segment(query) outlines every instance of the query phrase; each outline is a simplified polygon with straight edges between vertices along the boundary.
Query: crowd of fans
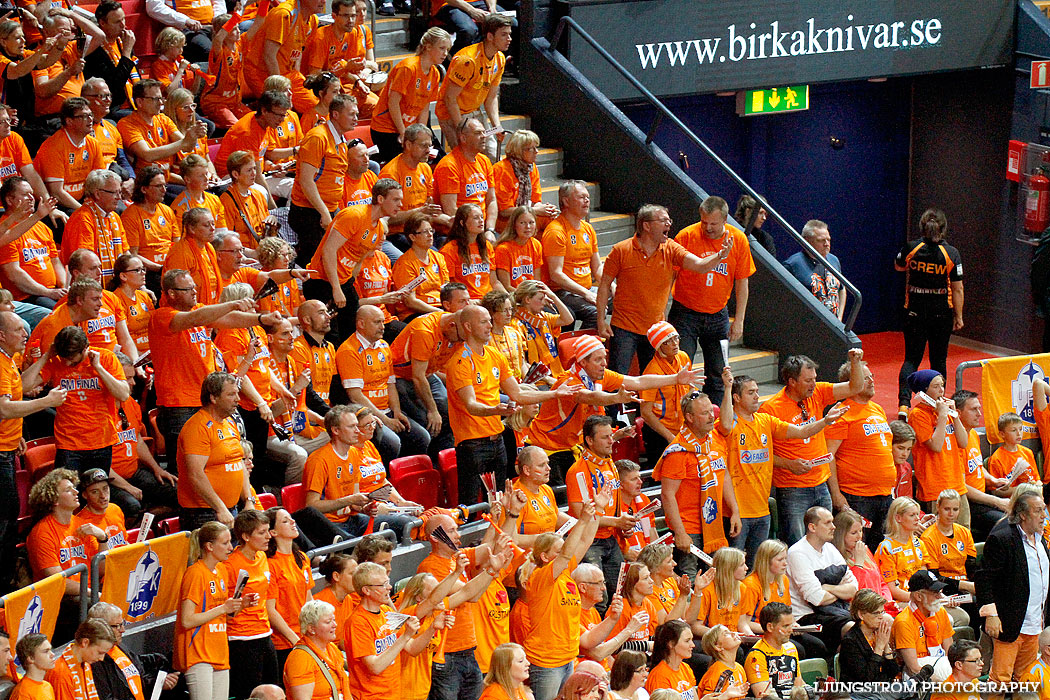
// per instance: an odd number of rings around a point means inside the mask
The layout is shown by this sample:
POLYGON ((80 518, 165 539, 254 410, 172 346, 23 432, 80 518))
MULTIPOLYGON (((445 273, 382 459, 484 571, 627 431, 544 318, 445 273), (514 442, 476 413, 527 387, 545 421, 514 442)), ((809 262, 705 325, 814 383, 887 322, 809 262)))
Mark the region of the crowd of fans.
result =
MULTIPOLYGON (((126 621, 120 607, 101 601, 79 620, 80 574, 68 576, 54 640, 73 639, 58 655, 45 635, 0 636, 0 671, 16 700, 142 700, 153 686, 197 700, 236 698, 470 700, 804 698, 803 659, 839 660, 843 680, 884 681, 924 677, 971 683, 989 662, 992 680, 1041 679, 1050 661, 1044 610, 1050 588, 1049 534, 1036 458, 1014 413, 995 417, 1005 442, 985 464, 980 447, 981 401, 969 391, 946 398, 944 371, 916 369, 927 340, 933 356, 962 323, 962 268, 940 212, 929 211, 897 262, 924 309, 909 321, 909 358, 897 421, 874 401, 874 379, 859 349, 850 350, 834 382, 819 382, 813 359, 787 354, 781 368, 782 390, 763 401, 755 379, 734 373, 726 347, 743 335, 753 266, 748 235, 728 223, 729 205, 719 196, 701 202, 698 221, 676 232, 664 206, 641 206, 634 235, 600 257, 586 182, 563 183, 555 206, 541 202, 537 134, 502 131, 497 100, 514 22, 490 3, 447 1, 433 16, 455 30, 457 51, 441 77, 454 39, 436 26, 374 92, 375 55, 364 0, 333 0, 331 23, 320 28, 318 0, 239 3, 146 1, 148 15, 162 25, 148 71, 140 67, 120 3, 103 0, 90 17, 43 1, 0 23, 6 105, 0 105, 0 352, 0 579, 6 591, 24 583, 14 562, 24 552, 33 581, 92 562, 97 553, 124 546, 146 511, 192 532, 190 563, 182 579, 173 639, 141 656, 122 644, 126 621), (479 544, 462 546, 466 509, 427 508, 400 493, 386 471, 395 458, 427 454, 435 465, 452 448, 456 457, 451 502, 489 504, 479 544), (395 594, 389 577, 396 543, 419 516, 430 553, 395 594), (613 459, 616 442, 640 437, 615 419, 624 404, 638 404, 645 460, 660 491, 652 506, 638 462, 613 459), (29 438, 54 439, 54 465, 32 472, 27 513, 20 514, 15 474, 29 438), (263 509, 261 496, 301 483, 304 507, 263 509), (945 258, 942 278, 911 277, 913 266, 935 254, 945 258), (310 559, 306 552, 350 538, 354 550, 310 559), (350 136, 367 117, 376 151, 350 136), (918 500, 896 493, 913 466, 918 500), (974 627, 985 632, 986 648, 955 637, 974 627), (428 127, 433 100, 443 139, 428 127)), ((801 253, 786 266, 841 319, 845 294, 824 263, 801 253)), ((736 211, 774 251, 760 205, 748 196, 736 211)), ((833 267, 828 226, 812 219, 802 233, 833 267)), ((1050 428, 1047 383, 1034 382, 1038 425, 1050 428)))

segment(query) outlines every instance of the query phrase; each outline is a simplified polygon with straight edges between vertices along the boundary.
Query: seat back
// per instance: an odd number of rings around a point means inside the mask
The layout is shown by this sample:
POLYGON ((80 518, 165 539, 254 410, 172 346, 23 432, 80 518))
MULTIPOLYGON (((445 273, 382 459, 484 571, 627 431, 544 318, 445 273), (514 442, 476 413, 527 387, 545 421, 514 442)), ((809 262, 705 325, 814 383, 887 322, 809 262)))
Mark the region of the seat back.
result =
POLYGON ((423 471, 433 471, 433 465, 429 456, 424 454, 422 455, 413 455, 397 458, 390 461, 388 470, 391 479, 405 475, 423 471))
POLYGON ((35 483, 54 467, 56 451, 56 447, 54 443, 46 443, 34 447, 26 451, 23 457, 23 461, 30 476, 31 483, 35 483))
POLYGON ((431 469, 424 471, 418 471, 401 475, 397 477, 391 477, 391 482, 403 498, 418 503, 427 509, 440 505, 448 500, 443 494, 442 474, 435 470, 431 469))
POLYGON ((179 517, 172 517, 164 520, 160 522, 160 530, 166 535, 174 534, 181 531, 180 522, 179 517))
POLYGON ((28 515, 28 496, 31 485, 31 473, 27 470, 20 470, 15 472, 15 482, 19 505, 19 516, 24 516, 28 515))
POLYGON ((458 493, 458 477, 455 450, 451 448, 442 451, 438 453, 439 468, 444 486, 444 497, 442 505, 448 508, 452 508, 458 505, 459 496, 458 493))
POLYGON ((294 513, 305 507, 305 490, 301 482, 283 487, 282 492, 282 500, 284 509, 290 513, 294 513))
POLYGON ((828 666, 826 660, 822 658, 804 659, 799 664, 799 672, 807 685, 814 685, 817 679, 828 675, 828 666))
POLYGON ((267 492, 258 494, 258 501, 257 505, 260 510, 265 510, 274 507, 278 505, 277 499, 275 495, 267 492))
POLYGON ((563 333, 559 336, 558 343, 558 353, 562 366, 567 370, 575 361, 575 356, 573 348, 573 340, 582 335, 597 335, 597 331, 593 329, 582 329, 580 330, 563 333))

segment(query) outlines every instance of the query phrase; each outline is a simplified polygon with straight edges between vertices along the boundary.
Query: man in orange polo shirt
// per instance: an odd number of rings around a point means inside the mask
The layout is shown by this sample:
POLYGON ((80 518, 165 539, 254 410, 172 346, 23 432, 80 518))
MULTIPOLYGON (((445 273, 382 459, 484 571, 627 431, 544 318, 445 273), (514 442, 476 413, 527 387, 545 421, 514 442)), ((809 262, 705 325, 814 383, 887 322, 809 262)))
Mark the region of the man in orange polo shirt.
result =
POLYGON ((253 311, 254 303, 248 299, 207 306, 198 304, 196 285, 187 270, 169 270, 162 278, 162 303, 151 315, 148 330, 151 347, 165 350, 152 355, 158 408, 158 426, 164 437, 168 455, 167 468, 171 471, 175 466, 177 440, 182 427, 200 408, 200 387, 206 376, 216 370, 218 353, 211 336, 211 328, 245 327, 274 324, 278 318, 270 314, 258 314, 253 311))
POLYGON ((675 240, 692 253, 701 257, 716 252, 723 255, 714 269, 702 273, 686 270, 679 277, 674 287, 673 300, 667 319, 680 333, 682 350, 691 358, 695 356, 698 342, 702 352, 706 375, 704 390, 716 404, 720 403, 724 389, 720 376, 725 362, 721 347, 722 340, 736 341, 742 337, 749 291, 748 279, 755 271, 748 240, 742 231, 727 224, 728 204, 721 197, 709 197, 700 204, 700 222, 683 229, 675 240), (736 295, 735 316, 731 327, 726 304, 732 291, 736 295))
MULTIPOLYGON (((544 260, 543 280, 572 312, 581 329, 595 328, 597 324, 596 297, 591 290, 592 283, 603 278, 602 262, 598 253, 597 234, 587 219, 590 212, 590 196, 584 181, 570 180, 559 186, 559 206, 561 214, 547 226, 543 233, 542 240, 544 260)), ((571 330, 570 326, 562 330, 571 330)))
POLYGON ((92 468, 100 468, 109 473, 112 457, 112 446, 117 442, 118 404, 130 397, 130 389, 123 376, 123 369, 114 354, 108 350, 90 348, 87 336, 80 327, 70 326, 61 330, 55 338, 43 367, 35 364, 22 375, 25 391, 31 392, 42 385, 50 384, 67 390, 70 400, 58 407, 55 420, 56 452, 56 467, 71 469, 80 473, 92 468))
POLYGON ((803 426, 796 426, 767 413, 758 413, 761 403, 757 381, 746 375, 735 378, 728 366, 723 370, 722 379, 731 390, 725 392, 720 409, 718 432, 725 440, 729 468, 740 513, 741 527, 739 534, 730 540, 732 546, 745 551, 747 565, 751 567, 759 545, 768 538, 770 526, 769 500, 774 471, 773 450, 775 445, 785 440, 804 440, 835 424, 847 410, 845 406, 833 409, 822 419, 803 426))
MULTIPOLYGON (((388 177, 400 183, 404 193, 402 210, 388 221, 391 234, 401 233, 404 223, 413 214, 419 212, 430 216, 432 221, 446 227, 450 226, 452 220, 435 201, 435 187, 432 169, 428 162, 433 137, 433 133, 425 124, 409 124, 404 133, 401 153, 384 165, 380 173, 380 177, 388 177)), ((410 243, 406 238, 402 238, 406 246, 410 243)))
POLYGON ((189 270, 197 289, 199 301, 204 304, 214 304, 218 302, 223 287, 222 276, 218 266, 217 254, 212 244, 215 233, 215 219, 208 209, 197 207, 186 212, 183 217, 182 226, 184 237, 172 245, 163 267, 163 273, 176 269, 189 270))
MULTIPOLYGON (((636 232, 632 238, 615 244, 606 259, 597 293, 596 309, 599 334, 609 341, 609 367, 622 374, 629 371, 632 359, 637 351, 639 368, 643 369, 652 361, 655 350, 645 336, 652 325, 663 320, 669 294, 676 277, 686 272, 702 275, 711 271, 731 254, 731 244, 727 242, 714 252, 704 251, 701 258, 686 249, 678 241, 668 239, 672 221, 666 207, 648 204, 640 208, 636 218, 636 232), (616 301, 611 325, 605 317, 614 279, 616 283, 616 301)), ((685 351, 691 363, 693 356, 685 351)))
MULTIPOLYGON (((164 99, 163 86, 159 81, 147 79, 134 83, 132 90, 136 110, 118 121, 117 126, 124 144, 125 151, 133 156, 135 168, 141 168, 150 163, 155 163, 162 168, 169 182, 174 180, 171 172, 172 159, 181 152, 192 152, 198 141, 206 135, 206 129, 202 122, 196 120, 183 135, 172 120, 164 114, 164 99)), ((182 181, 175 177, 174 182, 182 181)))
POLYGON ((42 142, 36 154, 33 163, 35 169, 43 179, 50 195, 57 198, 60 206, 69 212, 81 206, 85 180, 89 172, 104 167, 100 148, 93 134, 93 117, 87 101, 79 96, 65 99, 60 112, 63 127, 42 142))
POLYGON ((478 119, 467 117, 455 126, 459 143, 437 165, 434 170, 435 196, 445 215, 453 217, 460 206, 471 203, 480 207, 485 215, 485 234, 495 240, 494 229, 498 215, 494 179, 491 160, 483 151, 485 128, 478 119))
MULTIPOLYGON (((831 466, 836 477, 828 480, 838 488, 831 491, 832 503, 839 509, 848 507, 866 517, 871 523, 864 533, 866 543, 873 551, 883 539, 883 530, 897 477, 892 450, 892 436, 886 411, 874 401, 875 389, 874 378, 866 363, 862 363, 863 389, 842 404, 848 410, 841 420, 826 429, 824 433, 829 451, 835 458, 831 466)), ((850 382, 851 364, 845 363, 839 368, 838 379, 843 382, 850 382)))
POLYGON ((318 543, 330 542, 336 536, 362 536, 368 524, 368 517, 362 513, 369 502, 367 495, 355 492, 354 472, 350 452, 359 439, 358 421, 354 408, 347 405, 335 405, 324 417, 324 427, 331 441, 308 456, 303 475, 303 486, 305 490, 305 505, 324 515, 325 523, 311 517, 305 518, 297 514, 298 521, 307 537, 318 543))
POLYGON ((514 404, 531 405, 554 399, 567 399, 580 392, 582 386, 562 384, 553 391, 522 390, 509 367, 507 358, 488 345, 491 336, 492 322, 489 312, 482 306, 470 305, 460 311, 460 326, 464 336, 464 345, 453 354, 446 367, 449 419, 455 440, 458 476, 459 503, 475 503, 484 491, 479 476, 482 472, 494 471, 496 484, 503 484, 507 477, 507 453, 502 436, 504 428, 501 418, 512 414, 516 409, 514 404), (500 393, 509 397, 511 403, 502 403, 500 393))
POLYGON ((554 389, 566 384, 580 388, 579 392, 567 397, 560 397, 542 404, 539 415, 529 426, 528 443, 543 448, 550 456, 552 483, 563 483, 564 475, 577 459, 572 450, 578 445, 584 421, 588 416, 605 413, 603 407, 635 400, 634 392, 676 385, 686 385, 696 381, 700 373, 686 366, 672 375, 656 375, 628 376, 606 369, 608 354, 600 340, 596 336, 584 335, 575 339, 573 347, 576 364, 568 371, 558 375, 555 380, 554 389))
POLYGON ((504 136, 499 114, 499 88, 506 64, 505 52, 509 49, 516 20, 501 14, 491 6, 485 7, 485 3, 475 3, 471 12, 478 12, 480 16, 465 18, 459 9, 453 9, 452 3, 448 3, 437 13, 439 18, 447 11, 451 18, 459 16, 459 21, 452 20, 453 29, 448 30, 457 37, 452 51, 453 57, 437 98, 436 115, 450 149, 458 145, 456 129, 465 117, 473 117, 499 131, 494 137, 490 137, 483 146, 483 150, 490 159, 496 159, 496 140, 502 142, 504 136), (488 15, 481 12, 478 7, 486 8, 488 15))
POLYGON ((342 343, 335 356, 338 373, 352 403, 370 408, 379 419, 380 425, 372 439, 386 463, 401 454, 413 455, 426 453, 431 436, 420 424, 404 415, 396 387, 396 377, 393 372, 393 361, 390 346, 383 340, 384 326, 384 312, 376 305, 365 305, 358 308, 355 333, 342 343))
POLYGON ((910 603, 895 617, 891 631, 891 640, 908 678, 915 676, 924 665, 931 664, 945 656, 953 641, 953 630, 950 618, 942 606, 944 602, 943 590, 948 586, 932 572, 924 569, 914 573, 909 580, 910 603))
MULTIPOLYGON (((4 311, 0 315, 0 410, 7 418, 0 423, 0 504, 2 511, 0 518, 0 558, 7 562, 14 561, 15 549, 18 540, 17 523, 19 512, 18 492, 15 481, 15 459, 20 450, 23 432, 23 418, 46 408, 56 408, 66 400, 66 389, 56 388, 35 399, 23 400, 23 390, 20 372, 14 361, 15 356, 25 351, 27 334, 20 318, 12 312, 4 311)), ((6 590, 11 582, 12 567, 5 567, 0 572, 0 589, 6 590)), ((38 373, 45 359, 36 362, 38 373)))
POLYGON ((348 165, 348 140, 343 135, 357 126, 358 108, 352 95, 335 95, 330 104, 328 121, 309 130, 300 144, 295 179, 292 189, 288 219, 289 225, 299 236, 297 263, 302 266, 307 266, 311 257, 320 246, 320 242, 342 202, 348 165))
POLYGON ((341 340, 348 338, 354 328, 358 299, 354 282, 365 256, 380 247, 385 239, 387 228, 385 219, 397 213, 400 209, 403 194, 400 185, 391 179, 385 178, 376 182, 372 189, 372 202, 344 209, 336 216, 310 261, 310 269, 318 271, 318 277, 304 283, 304 297, 333 303, 337 308, 337 334, 341 340))
MULTIPOLYGON (((773 445, 773 484, 776 488, 780 526, 780 538, 791 545, 805 535, 803 519, 808 508, 819 506, 832 510, 829 480, 832 474, 830 464, 835 458, 829 453, 823 431, 803 440, 783 440, 773 445)), ((818 364, 806 356, 796 355, 787 358, 781 368, 781 378, 786 387, 760 406, 760 410, 799 427, 819 421, 826 406, 855 395, 863 389, 862 350, 856 347, 849 350, 850 381, 833 384, 816 380, 818 364)))

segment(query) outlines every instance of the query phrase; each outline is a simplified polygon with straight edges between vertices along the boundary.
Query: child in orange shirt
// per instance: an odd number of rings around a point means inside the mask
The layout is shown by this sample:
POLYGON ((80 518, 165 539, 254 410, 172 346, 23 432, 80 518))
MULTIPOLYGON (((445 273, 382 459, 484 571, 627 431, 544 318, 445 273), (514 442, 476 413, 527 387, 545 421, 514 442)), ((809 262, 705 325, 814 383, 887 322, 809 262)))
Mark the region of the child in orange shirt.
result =
POLYGON ((239 614, 227 619, 227 637, 229 641, 232 697, 247 698, 254 688, 263 684, 278 684, 281 680, 266 603, 268 597, 270 573, 266 553, 271 537, 269 519, 265 513, 254 509, 246 509, 238 514, 234 522, 234 535, 239 544, 227 560, 224 568, 226 586, 231 595, 236 592, 238 580, 243 572, 248 575, 242 591, 250 599, 239 614))
POLYGON ((997 423, 998 429, 1003 438, 1003 444, 989 457, 988 470, 992 476, 1002 479, 1008 477, 1016 465, 1022 465, 1025 470, 1011 482, 1004 487, 1003 494, 1006 498, 1012 495, 1017 484, 1028 482, 1039 482, 1034 455, 1031 450, 1021 444, 1024 437, 1024 424, 1020 416, 1012 412, 1007 412, 999 416, 997 423))
MULTIPOLYGON (((213 39, 208 64, 209 74, 215 77, 215 82, 204 89, 200 97, 201 112, 220 128, 228 129, 234 125, 238 119, 251 111, 241 102, 242 60, 240 45, 241 33, 234 22, 228 31, 225 27, 232 17, 229 13, 215 16, 212 23, 213 39)), ((255 23, 261 26, 262 22, 255 23)))
POLYGON ((46 673, 44 680, 51 684, 56 697, 60 700, 95 700, 98 696, 92 672, 92 664, 102 660, 117 642, 114 632, 105 622, 95 619, 89 619, 79 624, 73 639, 56 661, 53 668, 46 673))
POLYGON ((229 650, 226 626, 227 616, 237 614, 247 604, 255 603, 252 593, 237 599, 231 597, 226 585, 224 564, 233 550, 230 530, 220 522, 212 521, 201 526, 191 537, 190 558, 194 562, 186 571, 181 582, 179 606, 176 623, 173 666, 185 675, 191 700, 226 700, 229 696, 229 650))
POLYGON ((56 659, 50 643, 45 635, 38 633, 30 633, 17 640, 16 653, 19 663, 26 673, 10 695, 11 700, 55 700, 54 691, 50 683, 45 680, 45 675, 55 667, 56 659))
POLYGON ((523 685, 529 674, 529 663, 523 647, 514 643, 505 643, 496 647, 491 656, 489 670, 485 678, 485 687, 478 700, 526 700, 532 696, 523 685))
POLYGON ((724 624, 731 630, 739 629, 740 619, 742 612, 742 583, 747 574, 744 551, 735 548, 725 547, 714 553, 713 566, 716 572, 714 582, 703 589, 699 617, 692 625, 694 633, 701 636, 717 624, 724 624))
POLYGON ((174 27, 165 27, 157 36, 154 42, 157 56, 150 68, 150 77, 161 82, 166 92, 170 94, 172 90, 183 87, 195 95, 206 85, 214 83, 215 77, 205 75, 182 56, 186 43, 185 34, 174 27))

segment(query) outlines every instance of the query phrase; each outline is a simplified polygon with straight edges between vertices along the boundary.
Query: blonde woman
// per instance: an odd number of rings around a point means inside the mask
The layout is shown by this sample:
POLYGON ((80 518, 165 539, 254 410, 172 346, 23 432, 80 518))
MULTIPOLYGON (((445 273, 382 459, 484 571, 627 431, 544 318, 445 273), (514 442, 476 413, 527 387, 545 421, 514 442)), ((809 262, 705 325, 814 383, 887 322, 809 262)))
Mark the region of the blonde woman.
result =
POLYGON ((906 497, 899 497, 891 503, 887 516, 884 539, 876 549, 875 559, 883 578, 889 589, 893 600, 906 605, 910 598, 907 588, 907 583, 912 574, 921 569, 936 569, 936 561, 919 538, 924 524, 929 522, 929 516, 924 516, 918 503, 913 499, 906 497))
POLYGON ((716 570, 710 569, 697 578, 692 591, 687 577, 675 578, 674 571, 673 549, 671 545, 654 543, 645 546, 638 555, 637 561, 647 566, 653 579, 653 592, 650 597, 657 606, 657 623, 661 624, 668 619, 680 618, 689 621, 694 620, 698 614, 701 597, 698 593, 713 580, 716 570))
POLYGON ((514 643, 506 643, 498 646, 493 650, 488 673, 485 677, 485 686, 479 700, 533 700, 533 694, 525 683, 529 676, 529 663, 523 647, 514 643))
MULTIPOLYGON (((180 132, 187 133, 189 128, 201 118, 196 112, 196 105, 192 92, 183 88, 174 88, 170 93, 165 103, 164 113, 173 121, 180 132)), ((214 165, 210 160, 207 137, 205 134, 198 139, 192 149, 179 151, 175 158, 176 162, 181 162, 187 155, 194 153, 202 157, 207 161, 209 178, 209 183, 219 180, 214 165)))
POLYGON ((529 207, 516 207, 510 211, 506 226, 496 243, 495 264, 497 277, 506 290, 513 294, 517 286, 526 280, 536 279, 543 266, 543 255, 542 246, 537 236, 538 231, 537 218, 529 207))
POLYGON ((736 662, 737 650, 741 647, 740 633, 723 625, 715 625, 701 639, 701 647, 705 653, 713 658, 713 662, 698 683, 697 695, 707 700, 727 700, 746 696, 748 686, 743 666, 736 662), (728 674, 729 681, 721 683, 721 676, 728 674), (714 692, 721 685, 721 692, 714 692))
MULTIPOLYGON (((514 452, 508 455, 516 460, 517 457, 526 446, 525 441, 529 424, 538 416, 541 404, 531 404, 529 405, 520 405, 505 421, 508 428, 513 434, 515 443, 514 452)), ((524 390, 534 391, 539 390, 535 384, 521 383, 520 388, 524 390)))
POLYGON ((747 574, 744 551, 731 547, 723 547, 713 555, 714 581, 703 589, 698 620, 692 624, 693 633, 702 637, 712 627, 720 623, 733 630, 739 629, 742 608, 742 583, 747 574))
POLYGON ((513 295, 515 306, 515 321, 523 331, 526 341, 526 359, 528 363, 541 362, 549 369, 553 377, 565 371, 558 357, 558 338, 562 327, 574 323, 574 315, 557 296, 540 280, 525 280, 518 285, 513 295), (556 314, 550 313, 545 309, 549 303, 557 310, 556 314))
POLYGON ((975 594, 974 583, 969 579, 968 571, 972 569, 976 561, 976 550, 971 531, 957 522, 960 510, 960 494, 954 490, 948 489, 940 493, 937 503, 937 519, 921 536, 921 540, 936 561, 935 568, 940 576, 955 582, 954 587, 950 582, 947 594, 958 592, 975 594))
POLYGON ((504 220, 509 217, 516 207, 526 207, 538 219, 542 220, 540 230, 552 219, 559 215, 558 207, 541 203, 540 179, 536 163, 540 140, 538 135, 530 130, 520 129, 509 136, 504 143, 505 158, 493 165, 493 176, 500 219, 504 220))

